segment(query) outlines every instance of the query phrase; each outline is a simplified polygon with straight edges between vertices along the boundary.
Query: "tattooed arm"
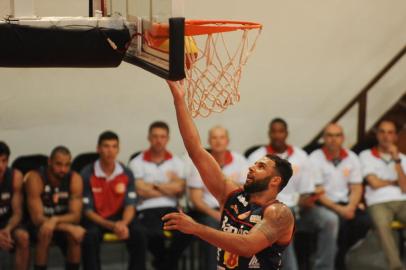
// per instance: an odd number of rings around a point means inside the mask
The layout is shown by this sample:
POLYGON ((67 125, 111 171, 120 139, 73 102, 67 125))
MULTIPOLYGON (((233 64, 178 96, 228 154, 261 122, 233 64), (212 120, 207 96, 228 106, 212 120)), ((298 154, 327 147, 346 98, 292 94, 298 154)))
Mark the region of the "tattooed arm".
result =
POLYGON ((248 234, 234 234, 220 231, 198 223, 184 213, 171 213, 163 217, 165 230, 178 230, 184 233, 195 235, 213 245, 234 254, 241 256, 249 257, 276 243, 281 244, 287 244, 291 239, 294 227, 294 220, 293 215, 288 207, 282 204, 276 204, 266 207, 262 221, 252 228, 248 234))

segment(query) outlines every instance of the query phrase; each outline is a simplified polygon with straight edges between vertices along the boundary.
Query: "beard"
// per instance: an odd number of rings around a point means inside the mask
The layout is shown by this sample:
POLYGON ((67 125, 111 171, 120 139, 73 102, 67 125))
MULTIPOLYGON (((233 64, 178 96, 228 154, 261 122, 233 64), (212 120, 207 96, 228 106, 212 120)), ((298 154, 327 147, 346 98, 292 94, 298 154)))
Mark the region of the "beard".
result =
POLYGON ((245 191, 250 194, 264 191, 268 189, 268 185, 272 177, 270 176, 265 178, 252 181, 253 182, 246 182, 244 185, 244 191, 245 191))

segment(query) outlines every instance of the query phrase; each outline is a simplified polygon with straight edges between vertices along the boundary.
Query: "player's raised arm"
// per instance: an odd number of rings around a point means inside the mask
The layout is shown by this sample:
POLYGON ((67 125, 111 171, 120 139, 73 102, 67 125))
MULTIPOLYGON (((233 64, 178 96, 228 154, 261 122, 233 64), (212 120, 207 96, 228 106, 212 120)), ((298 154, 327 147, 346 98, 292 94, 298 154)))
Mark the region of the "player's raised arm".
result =
POLYGON ((215 198, 219 201, 220 205, 223 205, 224 201, 229 193, 238 187, 230 181, 226 181, 220 167, 213 157, 205 150, 201 143, 200 137, 189 112, 187 109, 184 99, 184 91, 182 82, 167 81, 173 96, 179 129, 185 146, 188 153, 194 164, 198 170, 201 177, 206 186, 215 198))

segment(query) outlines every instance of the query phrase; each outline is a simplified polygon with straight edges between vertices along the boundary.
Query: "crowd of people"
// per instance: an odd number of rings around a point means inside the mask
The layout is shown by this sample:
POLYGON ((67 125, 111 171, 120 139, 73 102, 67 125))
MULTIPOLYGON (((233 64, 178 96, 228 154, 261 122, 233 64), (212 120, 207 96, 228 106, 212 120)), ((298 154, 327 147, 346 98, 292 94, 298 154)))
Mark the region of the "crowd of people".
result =
MULTIPOLYGON (((110 232, 126 243, 129 256, 128 269, 146 270, 146 251, 153 255, 153 268, 159 270, 175 270, 185 248, 190 244, 192 237, 177 230, 164 230, 162 216, 179 211, 179 199, 186 196, 188 203, 188 211, 194 219, 213 228, 225 230, 221 225, 221 206, 203 183, 198 171, 189 158, 180 158, 171 153, 167 147, 169 140, 169 126, 164 122, 158 121, 151 124, 148 131, 149 146, 132 159, 127 166, 117 160, 120 144, 119 136, 110 130, 100 134, 97 144, 98 160, 86 166, 79 174, 71 170, 72 155, 66 146, 57 146, 52 150, 46 167, 23 174, 8 165, 10 150, 6 142, 0 142, 0 250, 9 251, 15 256, 14 269, 27 270, 32 259, 35 270, 47 269, 49 249, 52 243, 60 247, 65 259, 65 270, 79 269, 80 265, 86 270, 101 269, 100 250, 104 233, 110 232)), ((343 146, 345 137, 343 129, 338 123, 331 123, 325 127, 323 135, 323 146, 309 154, 299 148, 288 143, 288 123, 280 118, 274 118, 269 125, 269 142, 251 153, 247 158, 229 148, 230 135, 223 126, 215 126, 209 130, 208 151, 221 168, 224 175, 237 186, 243 187, 250 167, 262 157, 272 154, 289 161, 293 169, 293 175, 287 185, 278 195, 277 199, 291 209, 295 216, 295 230, 314 232, 317 240, 313 269, 344 270, 347 251, 372 228, 376 231, 390 270, 404 269, 395 240, 389 225, 395 219, 406 224, 406 157, 396 148, 397 128, 393 122, 384 120, 379 123, 376 135, 378 145, 357 155, 343 146)), ((203 242, 200 247, 204 255, 201 260, 207 270, 217 269, 218 248, 203 242)), ((298 269, 293 240, 282 255, 283 269, 292 270, 298 269)))

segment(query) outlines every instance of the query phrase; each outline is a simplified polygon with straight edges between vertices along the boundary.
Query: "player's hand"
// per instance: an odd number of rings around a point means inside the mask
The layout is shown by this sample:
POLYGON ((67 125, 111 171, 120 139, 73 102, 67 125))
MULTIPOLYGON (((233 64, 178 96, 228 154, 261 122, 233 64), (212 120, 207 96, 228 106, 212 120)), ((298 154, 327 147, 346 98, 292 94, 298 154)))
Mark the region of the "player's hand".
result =
POLYGON ((40 227, 38 237, 45 240, 51 241, 55 228, 57 224, 57 219, 53 217, 44 222, 40 227))
POLYGON ((185 94, 184 87, 184 80, 177 81, 173 81, 167 80, 167 82, 174 98, 178 98, 183 100, 185 94))
POLYGON ((189 234, 193 234, 198 224, 192 218, 181 211, 180 212, 176 212, 170 213, 165 215, 162 219, 164 221, 164 225, 163 229, 166 230, 178 230, 184 233, 189 234))
POLYGON ((0 249, 2 250, 9 251, 13 248, 14 244, 14 242, 11 236, 11 234, 9 230, 0 230, 0 249))
POLYGON ((86 231, 82 226, 76 225, 72 225, 72 227, 70 229, 70 233, 72 237, 77 243, 81 243, 85 235, 86 231))
POLYGON ((128 226, 122 221, 118 221, 114 223, 113 231, 117 236, 120 240, 124 240, 129 238, 129 233, 128 226))

